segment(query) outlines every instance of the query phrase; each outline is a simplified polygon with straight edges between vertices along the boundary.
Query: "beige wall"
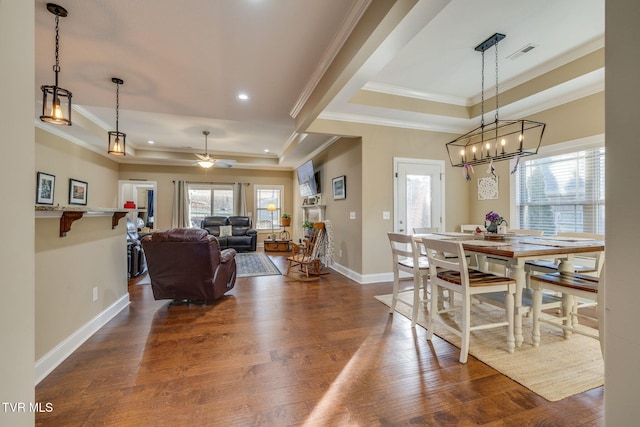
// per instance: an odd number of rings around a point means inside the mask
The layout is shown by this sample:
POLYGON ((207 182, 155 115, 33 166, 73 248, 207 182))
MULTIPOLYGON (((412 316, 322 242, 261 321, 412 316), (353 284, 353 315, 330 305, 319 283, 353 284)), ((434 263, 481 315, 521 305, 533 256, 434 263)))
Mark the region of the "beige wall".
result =
POLYGON ((35 305, 36 315, 35 354, 36 362, 117 301, 127 294, 127 261, 125 227, 125 222, 122 218, 118 227, 112 230, 110 215, 100 217, 86 217, 74 222, 66 237, 59 237, 59 222, 58 218, 36 219, 35 223, 36 241, 35 245, 36 283, 35 305), (98 300, 93 302, 93 287, 98 287, 98 300))
POLYGON ((605 426, 622 426, 637 425, 640 415, 637 393, 640 376, 638 365, 640 358, 640 335, 636 332, 640 321, 640 311, 636 305, 640 297, 640 281, 638 271, 638 243, 640 239, 640 229, 637 224, 640 216, 640 196, 637 188, 640 147, 638 132, 640 86, 637 82, 640 71, 640 57, 637 53, 637 47, 640 40, 640 3, 635 0, 620 0, 606 2, 606 112, 606 254, 606 268, 604 288, 605 346, 605 426))
MULTIPOLYGON (((33 128, 34 106, 34 1, 5 0, 0 2, 0 52, 2 56, 2 77, 0 84, 3 101, 0 105, 0 116, 2 120, 0 167, 0 199, 6 203, 0 217, 6 226, 2 232, 2 243, 0 247, 0 279, 2 294, 0 301, 0 340, 2 347, 0 351, 0 402, 22 402, 27 404, 34 401, 34 332, 35 328, 34 311, 35 278, 34 269, 34 222, 35 176, 33 172, 34 156, 34 132, 33 128)), ((34 413, 7 413, 0 407, 0 425, 29 426, 34 424, 34 413)))
POLYGON ((453 139, 455 135, 407 129, 323 120, 317 120, 312 127, 313 131, 346 135, 360 135, 362 139, 362 205, 361 222, 362 269, 354 271, 365 275, 391 272, 391 261, 386 233, 393 230, 393 218, 388 220, 382 219, 382 211, 394 211, 393 200, 393 157, 402 157, 435 160, 445 160, 445 229, 450 230, 457 230, 460 224, 469 222, 469 187, 459 169, 451 167, 445 147, 445 143, 453 139))
POLYGON ((45 172, 55 175, 55 182, 54 203, 63 206, 69 206, 69 179, 71 178, 88 183, 87 200, 87 207, 96 208, 116 208, 117 195, 118 163, 39 128, 36 128, 35 138, 36 142, 36 171, 45 172))
MULTIPOLYGON (((205 170, 199 167, 154 166, 129 164, 120 164, 119 180, 140 179, 157 182, 157 210, 155 214, 156 228, 170 228, 171 220, 173 193, 173 181, 228 183, 242 182, 251 184, 247 187, 247 210, 255 216, 254 185, 284 185, 284 212, 292 213, 292 225, 301 221, 300 213, 294 208, 293 191, 293 178, 296 171, 282 171, 254 170, 235 168, 215 169, 205 170)), ((259 233, 259 242, 263 241, 270 232, 259 233)))
MULTIPOLYGON (((36 314, 35 355, 36 361, 121 298, 127 293, 127 257, 126 252, 125 221, 121 220, 116 229, 112 229, 111 216, 85 217, 73 223, 66 237, 59 237, 59 218, 39 218, 35 220, 35 273, 36 285, 35 300, 36 314), (93 302, 93 287, 98 287, 98 300, 93 302)), ((117 194, 118 164, 111 160, 36 127, 35 170, 56 175, 54 203, 68 207, 69 178, 79 179, 88 183, 87 208, 114 208, 117 194)))
POLYGON ((358 138, 341 138, 319 155, 313 158, 314 168, 320 170, 322 197, 322 204, 326 205, 326 218, 332 221, 334 236, 334 261, 351 271, 362 272, 362 226, 363 220, 362 197, 362 140, 358 138), (333 200, 332 191, 332 179, 344 175, 346 179, 346 199, 333 200), (350 219, 350 212, 356 212, 356 220, 350 219))

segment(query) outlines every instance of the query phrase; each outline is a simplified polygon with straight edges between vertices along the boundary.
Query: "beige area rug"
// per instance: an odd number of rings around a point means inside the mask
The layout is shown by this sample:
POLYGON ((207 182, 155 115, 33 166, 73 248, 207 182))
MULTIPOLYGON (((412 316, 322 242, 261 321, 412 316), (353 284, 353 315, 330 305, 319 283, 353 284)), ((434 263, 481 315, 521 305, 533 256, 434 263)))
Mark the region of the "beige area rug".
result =
MULTIPOLYGON (((537 348, 533 347, 531 338, 532 326, 531 317, 523 318, 523 328, 524 342, 513 354, 506 352, 506 327, 475 331, 471 333, 470 354, 549 401, 556 401, 604 385, 604 364, 598 340, 574 334, 569 340, 565 340, 560 329, 541 323, 541 345, 537 348)), ((472 323, 474 318, 504 319, 504 311, 489 304, 474 304, 472 311, 472 323)), ((459 348, 460 338, 440 327, 436 323, 434 333, 459 348)), ((399 302, 395 311, 410 319, 412 308, 399 302)), ((426 329, 426 308, 419 311, 418 323, 426 329)), ((374 297, 385 305, 390 306, 392 294, 374 297)), ((411 301, 413 292, 402 292, 399 298, 411 301)))

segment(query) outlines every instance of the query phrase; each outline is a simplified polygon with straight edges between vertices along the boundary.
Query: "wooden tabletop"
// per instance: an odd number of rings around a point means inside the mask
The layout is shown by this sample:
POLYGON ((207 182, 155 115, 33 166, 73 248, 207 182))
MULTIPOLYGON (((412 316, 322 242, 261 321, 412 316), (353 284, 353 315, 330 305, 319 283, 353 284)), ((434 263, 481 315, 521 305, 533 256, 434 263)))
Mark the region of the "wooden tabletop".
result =
MULTIPOLYGON (((459 236, 452 237, 462 242, 465 251, 508 258, 520 258, 582 253, 599 252, 605 250, 604 242, 592 240, 549 237, 525 236, 520 236, 506 237, 504 241, 499 241, 491 240, 489 245, 481 236, 469 235, 469 239, 464 239, 459 236), (556 243, 558 246, 551 246, 556 243), (477 244, 473 243, 477 240, 477 244)), ((429 238, 429 235, 423 235, 422 238, 429 238)), ((436 238, 442 238, 441 235, 436 238)))

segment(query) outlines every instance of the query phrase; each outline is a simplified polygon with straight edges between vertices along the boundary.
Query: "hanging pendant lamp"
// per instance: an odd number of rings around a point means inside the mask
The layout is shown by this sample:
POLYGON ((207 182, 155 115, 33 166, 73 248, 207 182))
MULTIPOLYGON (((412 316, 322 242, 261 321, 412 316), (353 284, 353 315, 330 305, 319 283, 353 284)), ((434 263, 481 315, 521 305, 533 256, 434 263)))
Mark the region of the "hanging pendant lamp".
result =
POLYGON ((47 9, 55 15, 56 26, 55 31, 56 35, 55 40, 55 64, 53 68, 55 75, 55 85, 42 85, 41 89, 43 93, 42 114, 39 119, 48 123, 60 125, 72 125, 71 118, 72 93, 69 91, 58 86, 60 69, 59 62, 59 18, 68 16, 67 10, 62 7, 52 3, 47 3, 47 9))
POLYGON ((521 157, 537 154, 546 125, 544 123, 528 120, 499 120, 498 55, 498 43, 507 36, 497 33, 474 48, 482 54, 482 80, 481 123, 479 127, 446 144, 447 149, 451 164, 455 167, 463 167, 467 170, 473 170, 472 166, 516 158, 515 170, 521 157), (496 77, 495 106, 495 122, 484 124, 484 52, 495 45, 495 73, 496 77))
POLYGON ((108 132, 109 138, 108 149, 108 153, 116 155, 125 156, 126 154, 126 134, 119 131, 119 86, 123 84, 123 80, 115 77, 113 77, 112 82, 116 84, 116 130, 108 132))

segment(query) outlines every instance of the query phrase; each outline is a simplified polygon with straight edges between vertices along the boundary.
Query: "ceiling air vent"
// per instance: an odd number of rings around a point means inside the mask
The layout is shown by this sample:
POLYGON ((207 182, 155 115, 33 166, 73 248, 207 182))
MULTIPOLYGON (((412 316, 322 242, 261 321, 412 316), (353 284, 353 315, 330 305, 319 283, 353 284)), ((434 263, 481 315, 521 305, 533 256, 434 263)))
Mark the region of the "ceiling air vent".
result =
POLYGON ((506 57, 509 59, 514 60, 536 48, 536 45, 530 43, 513 53, 506 57))

